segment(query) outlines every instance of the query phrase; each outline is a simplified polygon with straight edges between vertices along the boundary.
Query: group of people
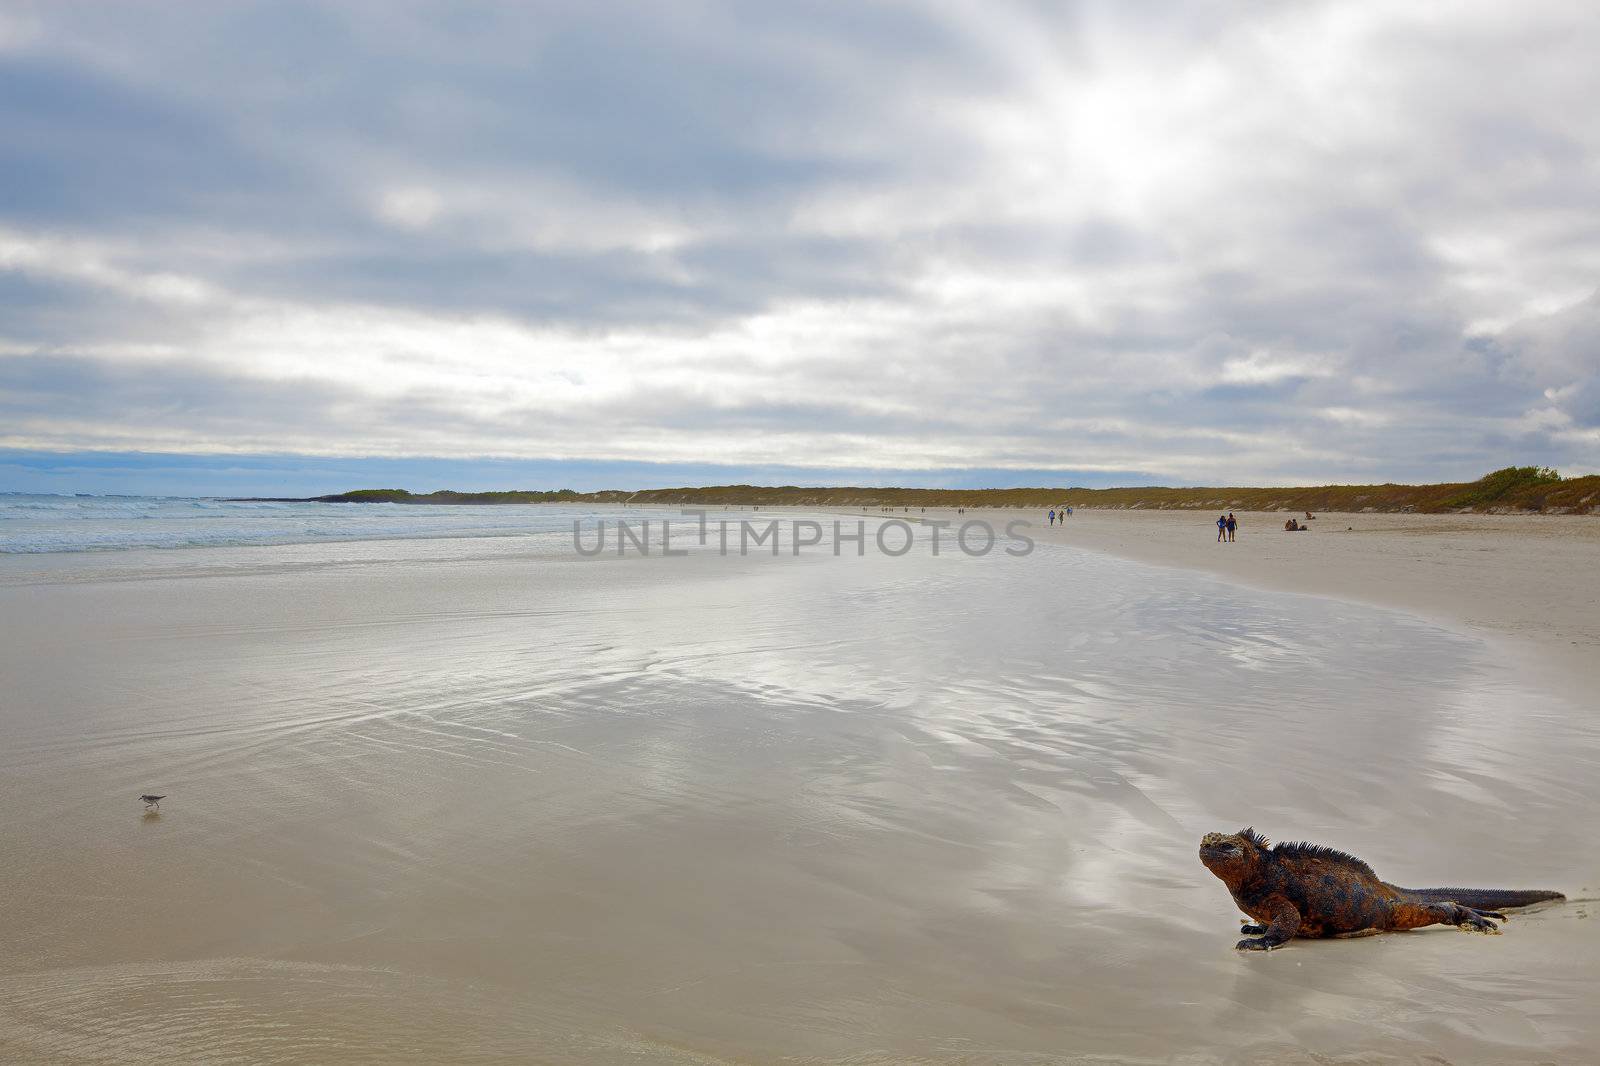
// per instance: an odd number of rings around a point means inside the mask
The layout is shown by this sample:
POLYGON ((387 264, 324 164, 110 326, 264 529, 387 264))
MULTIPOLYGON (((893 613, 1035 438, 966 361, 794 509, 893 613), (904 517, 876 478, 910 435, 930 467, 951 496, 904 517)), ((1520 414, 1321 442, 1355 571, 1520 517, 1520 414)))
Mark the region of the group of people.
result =
POLYGON ((1066 505, 1062 505, 1060 509, 1051 509, 1048 513, 1048 520, 1051 527, 1059 520, 1063 525, 1065 522, 1065 518, 1072 514, 1072 509, 1066 505))
MULTIPOLYGON (((1215 523, 1218 531, 1217 542, 1235 542, 1238 521, 1232 511, 1219 516, 1215 523)), ((1285 531, 1307 531, 1309 527, 1296 518, 1290 518, 1284 525, 1285 531)), ((1313 520, 1315 516, 1308 511, 1305 516, 1307 520, 1313 520)))

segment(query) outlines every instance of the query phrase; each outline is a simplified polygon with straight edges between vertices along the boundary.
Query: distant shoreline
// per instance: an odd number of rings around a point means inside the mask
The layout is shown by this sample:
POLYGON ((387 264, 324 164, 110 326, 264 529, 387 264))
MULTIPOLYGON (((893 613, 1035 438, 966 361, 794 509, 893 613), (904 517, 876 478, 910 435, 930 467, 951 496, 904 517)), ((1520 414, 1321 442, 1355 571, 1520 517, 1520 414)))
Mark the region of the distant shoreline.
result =
POLYGON ((229 497, 234 502, 398 503, 412 505, 470 505, 578 503, 725 507, 729 506, 1006 508, 1043 509, 1067 505, 1077 508, 1115 510, 1245 510, 1258 512, 1567 514, 1600 515, 1600 475, 1561 479, 1554 471, 1531 467, 1512 467, 1491 473, 1475 482, 1426 485, 1333 485, 1313 487, 1186 487, 957 489, 730 485, 639 490, 466 492, 444 490, 418 495, 402 489, 364 489, 306 498, 229 497))

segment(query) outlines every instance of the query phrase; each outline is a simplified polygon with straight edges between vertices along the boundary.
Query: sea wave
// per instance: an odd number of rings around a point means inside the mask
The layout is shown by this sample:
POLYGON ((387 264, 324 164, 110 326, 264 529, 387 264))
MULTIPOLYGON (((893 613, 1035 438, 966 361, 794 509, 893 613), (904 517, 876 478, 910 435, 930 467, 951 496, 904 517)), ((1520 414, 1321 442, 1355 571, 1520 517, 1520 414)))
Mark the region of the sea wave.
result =
POLYGON ((0 494, 0 555, 310 543, 334 540, 367 540, 531 536, 569 530, 574 519, 592 512, 544 505, 451 506, 445 505, 349 504, 158 497, 101 497, 0 494))

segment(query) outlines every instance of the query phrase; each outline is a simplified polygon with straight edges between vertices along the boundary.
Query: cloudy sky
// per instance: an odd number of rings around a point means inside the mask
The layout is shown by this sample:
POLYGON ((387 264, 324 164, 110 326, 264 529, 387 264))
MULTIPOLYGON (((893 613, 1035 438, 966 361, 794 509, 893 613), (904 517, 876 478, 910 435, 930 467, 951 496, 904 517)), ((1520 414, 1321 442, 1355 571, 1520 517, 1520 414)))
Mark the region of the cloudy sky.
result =
POLYGON ((270 468, 284 492, 380 481, 418 488, 694 481, 1233 483, 1465 479, 1516 461, 1600 472, 1600 4, 1570 3, 1149 2, 673 3, 106 3, 0 0, 0 480, 31 488, 30 471, 139 490, 139 471, 160 469, 203 492, 208 471, 270 468))

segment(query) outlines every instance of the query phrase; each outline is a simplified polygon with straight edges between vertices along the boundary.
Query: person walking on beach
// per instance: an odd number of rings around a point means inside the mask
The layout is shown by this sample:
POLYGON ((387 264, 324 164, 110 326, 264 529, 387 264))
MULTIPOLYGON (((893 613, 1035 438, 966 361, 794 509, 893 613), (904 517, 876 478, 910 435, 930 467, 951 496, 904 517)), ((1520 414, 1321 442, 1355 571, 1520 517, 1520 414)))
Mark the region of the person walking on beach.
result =
POLYGON ((1238 523, 1232 512, 1229 512, 1226 517, 1227 541, 1231 544, 1235 539, 1235 534, 1238 523))
POLYGON ((1227 531, 1227 519, 1225 515, 1220 515, 1216 522, 1218 531, 1217 542, 1225 542, 1227 531))
POLYGON ((1056 519, 1056 513, 1054 509, 1048 511, 1048 519, 1049 525, 1053 527, 1056 519))

